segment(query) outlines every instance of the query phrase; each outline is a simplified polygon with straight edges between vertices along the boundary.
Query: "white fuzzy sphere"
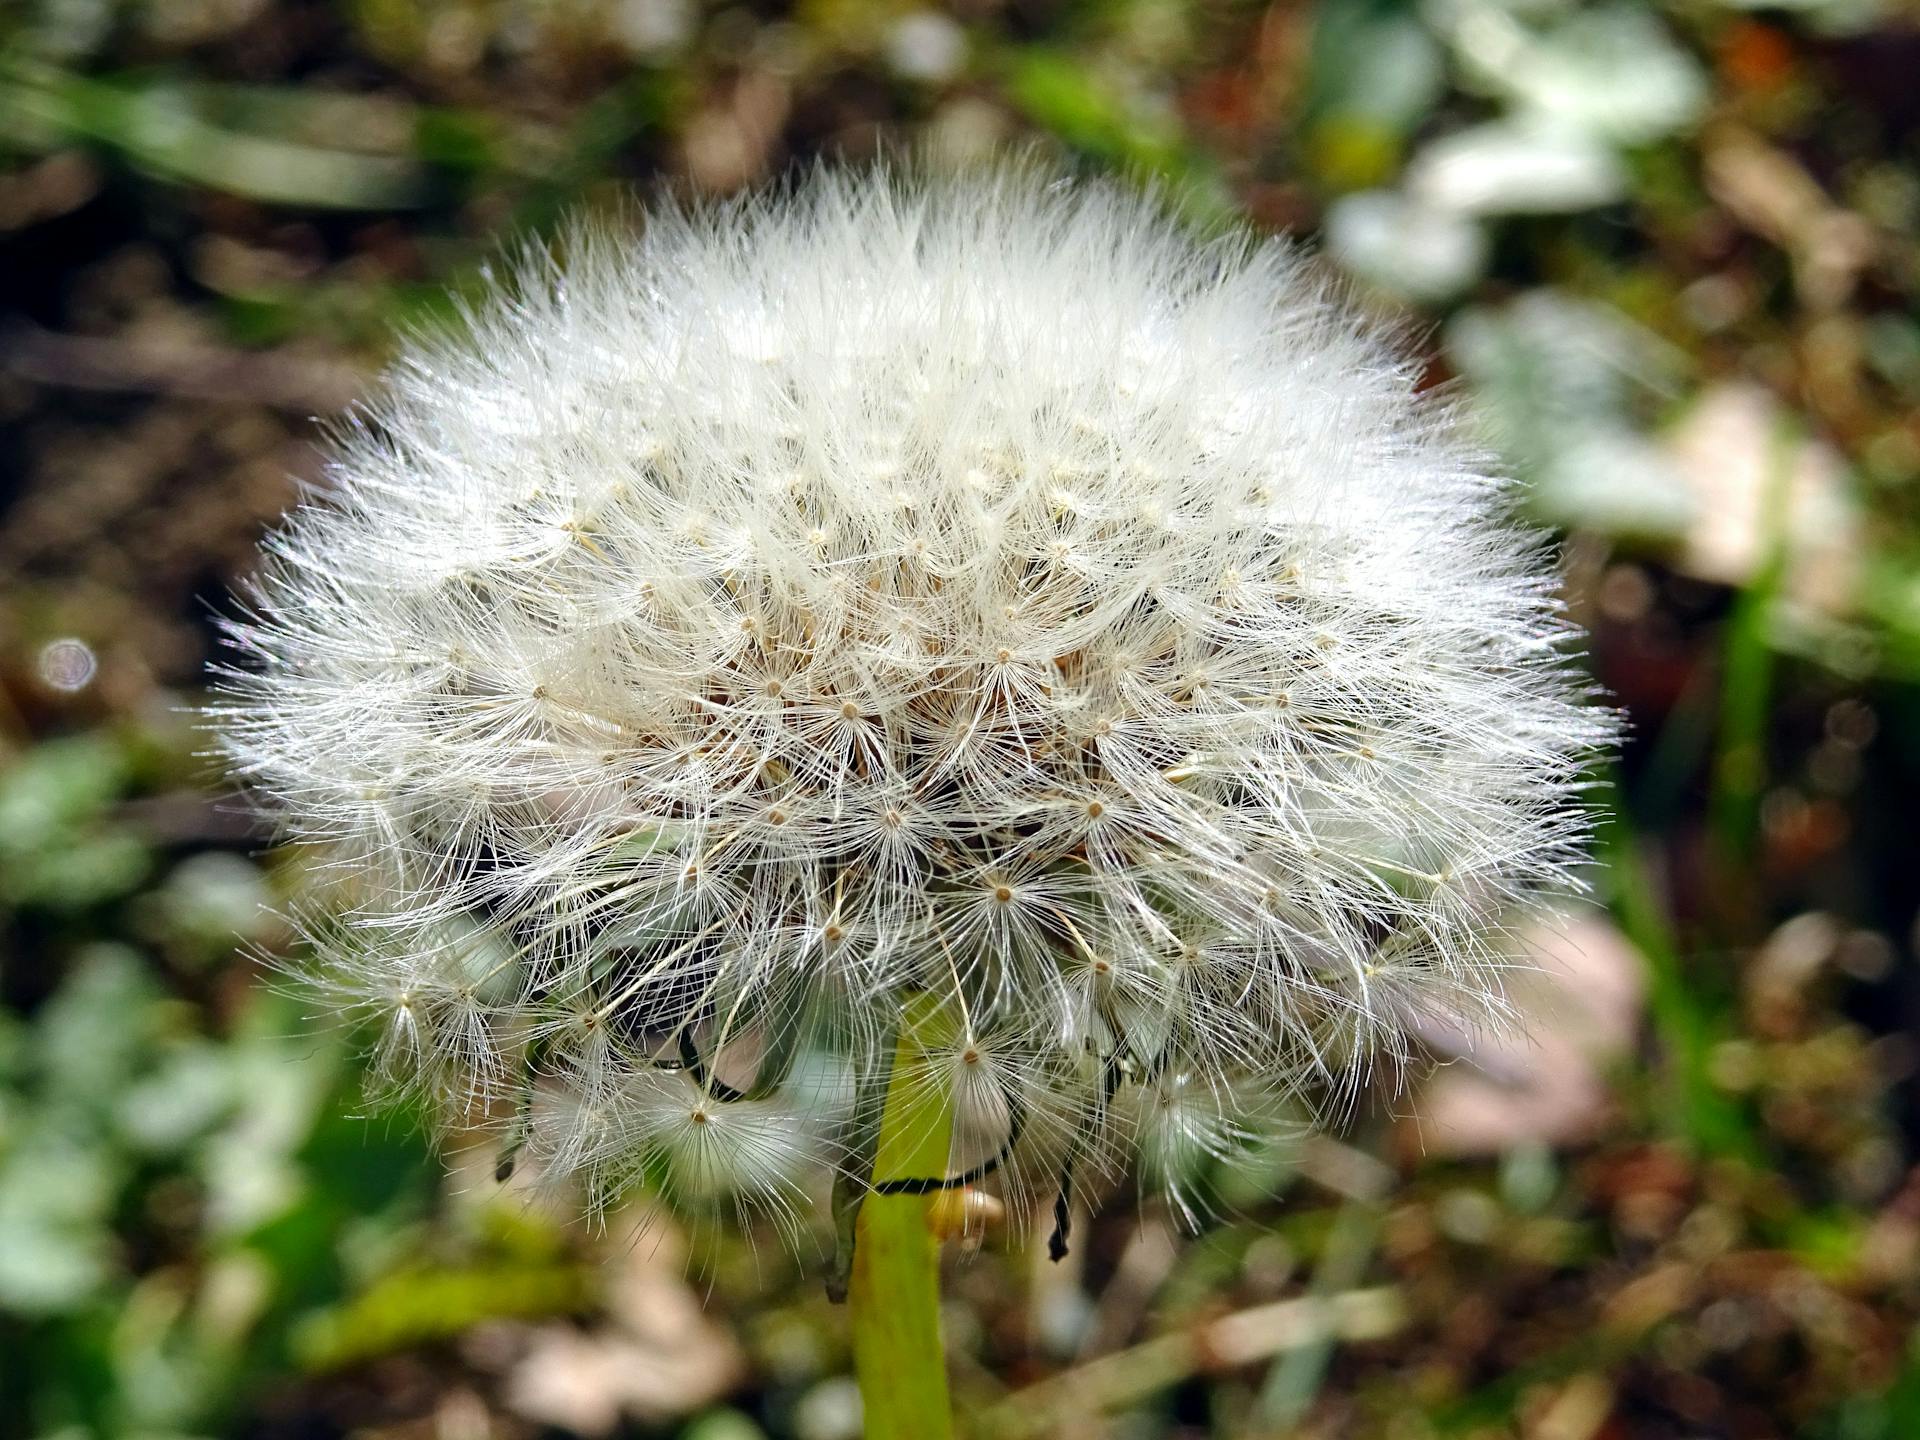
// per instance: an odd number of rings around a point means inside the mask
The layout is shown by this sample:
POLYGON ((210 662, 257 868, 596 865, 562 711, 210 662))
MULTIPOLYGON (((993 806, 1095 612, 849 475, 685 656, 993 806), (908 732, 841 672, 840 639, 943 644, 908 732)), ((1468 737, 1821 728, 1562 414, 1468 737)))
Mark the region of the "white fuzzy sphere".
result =
POLYGON ((928 1072, 956 1096, 955 1170, 1008 1146, 1145 1153, 1149 1173, 1234 1140, 1269 1097, 1351 1079, 1429 1024, 1471 1030, 1499 1014, 1510 918, 1566 885, 1586 832, 1578 781, 1610 723, 1584 704, 1544 553, 1447 407, 1415 396, 1418 366, 1341 304, 1285 247, 1240 236, 1205 242, 1119 188, 1047 184, 1025 172, 946 181, 825 173, 771 199, 655 215, 638 237, 580 227, 563 268, 532 262, 456 336, 417 344, 336 444, 329 482, 271 543, 218 722, 234 766, 297 840, 325 842, 360 898, 318 937, 337 995, 380 1019, 387 1068, 601 1192, 658 1167, 700 1192, 776 1193, 840 1143, 862 1164, 861 1120, 816 1099, 822 1071, 884 1072, 905 998, 940 996, 948 1056, 928 1072))

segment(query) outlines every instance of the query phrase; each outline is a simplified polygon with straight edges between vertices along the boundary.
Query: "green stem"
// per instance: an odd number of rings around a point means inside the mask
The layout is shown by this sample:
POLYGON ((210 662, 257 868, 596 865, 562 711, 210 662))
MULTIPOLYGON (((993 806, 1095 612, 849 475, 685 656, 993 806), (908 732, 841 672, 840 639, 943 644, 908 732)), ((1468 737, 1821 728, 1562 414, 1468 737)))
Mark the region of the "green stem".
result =
MULTIPOLYGON (((877 1189, 866 1196, 859 1211, 848 1296, 856 1371, 863 1399, 865 1440, 948 1440, 952 1433, 947 1379, 940 1332, 939 1242, 928 1222, 933 1193, 882 1193, 877 1189)), ((950 1098, 926 1071, 924 1049, 939 1007, 929 996, 918 996, 905 1006, 877 1142, 873 1175, 876 1188, 891 1180, 943 1175, 947 1170, 951 1129, 950 1098)))
POLYGON ((1736 602, 1727 627, 1723 664, 1720 734, 1708 814, 1723 862, 1744 871, 1757 849, 1761 797, 1767 783, 1767 748, 1775 655, 1774 620, 1787 577, 1793 477, 1801 449, 1792 417, 1784 412, 1775 421, 1770 439, 1758 520, 1760 551, 1757 563, 1736 602))

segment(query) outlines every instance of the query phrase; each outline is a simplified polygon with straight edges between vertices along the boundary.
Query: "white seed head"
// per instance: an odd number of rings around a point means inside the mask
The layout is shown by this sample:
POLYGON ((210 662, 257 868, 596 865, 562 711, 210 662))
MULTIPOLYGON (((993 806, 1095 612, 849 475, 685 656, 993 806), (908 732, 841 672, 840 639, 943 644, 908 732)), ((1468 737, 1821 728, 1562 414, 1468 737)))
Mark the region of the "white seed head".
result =
POLYGON ((702 1195, 791 1185, 821 1107, 788 1094, 797 1053, 883 1073, 906 998, 942 996, 958 1171, 1016 1131, 1059 1149, 1146 1147, 1149 1173, 1242 1133, 1276 1096, 1349 1084, 1430 1021, 1470 1030, 1500 1016, 1506 922, 1567 886, 1587 831, 1579 778, 1611 724, 1583 701, 1543 551, 1445 404, 1415 395, 1417 368, 1276 242, 1195 239, 1147 199, 1015 173, 946 180, 824 173, 773 198, 654 215, 638 238, 578 227, 564 265, 531 262, 454 337, 418 343, 336 442, 328 485, 271 541, 217 720, 233 764, 295 839, 326 844, 365 896, 318 946, 344 1000, 382 1016, 385 1063, 469 1115, 483 1101, 514 1145, 594 1182, 661 1163, 702 1195))

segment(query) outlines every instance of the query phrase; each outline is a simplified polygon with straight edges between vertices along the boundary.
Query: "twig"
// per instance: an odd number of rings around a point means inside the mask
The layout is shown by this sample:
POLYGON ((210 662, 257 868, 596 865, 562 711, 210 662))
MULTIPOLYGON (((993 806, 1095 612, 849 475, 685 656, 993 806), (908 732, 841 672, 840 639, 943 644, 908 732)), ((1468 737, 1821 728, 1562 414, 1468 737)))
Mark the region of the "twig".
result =
POLYGON ((198 399, 249 402, 305 414, 328 414, 344 408, 362 389, 365 376, 346 363, 281 351, 248 351, 195 344, 61 334, 18 320, 0 331, 0 369, 37 383, 89 390, 165 394, 198 399))
POLYGON ((1243 1367, 1310 1343, 1377 1340, 1397 1331, 1406 1321, 1406 1310, 1397 1287, 1379 1287, 1320 1297, 1301 1297, 1250 1308, 1164 1335, 1087 1363, 1017 1392, 978 1417, 976 1433, 1004 1438, 1047 1435, 1069 1419, 1134 1403, 1194 1376, 1243 1367))

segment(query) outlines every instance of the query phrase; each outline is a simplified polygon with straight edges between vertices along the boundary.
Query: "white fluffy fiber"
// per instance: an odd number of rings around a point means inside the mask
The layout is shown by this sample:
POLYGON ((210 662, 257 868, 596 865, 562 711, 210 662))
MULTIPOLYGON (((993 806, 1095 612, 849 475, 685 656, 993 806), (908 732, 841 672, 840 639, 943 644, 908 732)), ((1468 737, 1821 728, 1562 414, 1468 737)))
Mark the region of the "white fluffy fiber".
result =
POLYGON ((379 1018, 389 1070, 604 1193, 656 1166, 702 1193, 776 1194, 847 1130, 794 1092, 832 1056, 855 1076, 885 1068, 903 998, 928 991, 948 1002, 929 1078, 959 1095, 955 1170, 1007 1144, 1145 1151, 1148 1172, 1231 1142, 1268 1098, 1354 1077, 1429 1023, 1472 1029, 1499 1015, 1510 918, 1565 887, 1586 831, 1578 780, 1609 722, 1584 704, 1544 553, 1447 407, 1415 396, 1417 367, 1276 242, 1195 239, 1152 202, 1111 186, 1052 184, 1025 171, 947 180, 825 172, 770 198, 652 215, 639 235, 579 227, 562 266, 532 261, 455 336, 415 345, 336 445, 329 481, 271 542, 218 721, 234 766, 296 840, 324 842, 361 897, 317 938, 341 1002, 379 1018))

